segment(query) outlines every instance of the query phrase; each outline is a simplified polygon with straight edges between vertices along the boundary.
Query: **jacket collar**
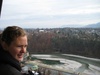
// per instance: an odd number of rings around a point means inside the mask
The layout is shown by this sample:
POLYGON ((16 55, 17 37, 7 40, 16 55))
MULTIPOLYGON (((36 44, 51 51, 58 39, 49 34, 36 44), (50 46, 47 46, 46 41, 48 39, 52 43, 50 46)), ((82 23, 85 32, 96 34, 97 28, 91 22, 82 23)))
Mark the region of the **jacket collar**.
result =
POLYGON ((0 63, 4 64, 8 64, 14 67, 18 70, 21 71, 21 67, 19 61, 18 61, 10 55, 11 54, 6 51, 0 46, 0 63))

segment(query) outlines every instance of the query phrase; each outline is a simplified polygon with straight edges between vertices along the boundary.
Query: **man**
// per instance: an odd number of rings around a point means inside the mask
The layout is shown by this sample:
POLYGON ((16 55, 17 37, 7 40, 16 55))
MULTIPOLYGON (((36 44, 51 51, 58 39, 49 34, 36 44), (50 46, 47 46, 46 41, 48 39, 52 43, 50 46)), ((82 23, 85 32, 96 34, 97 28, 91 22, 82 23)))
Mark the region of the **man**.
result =
POLYGON ((23 59, 24 53, 26 53, 27 46, 28 44, 27 39, 27 35, 25 31, 21 28, 17 26, 10 26, 6 28, 5 28, 1 35, 0 42, 1 40, 0 45, 0 75, 22 75, 21 73, 21 69, 20 62, 24 60, 23 59))

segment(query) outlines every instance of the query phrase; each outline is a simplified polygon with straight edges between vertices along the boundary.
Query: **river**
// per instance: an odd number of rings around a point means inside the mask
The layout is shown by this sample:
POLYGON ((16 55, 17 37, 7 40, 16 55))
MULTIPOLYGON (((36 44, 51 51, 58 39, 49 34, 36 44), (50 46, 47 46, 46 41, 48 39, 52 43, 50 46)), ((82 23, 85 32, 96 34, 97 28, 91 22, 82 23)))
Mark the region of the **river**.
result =
POLYGON ((58 61, 65 63, 62 65, 53 65, 53 67, 65 70, 71 73, 73 73, 83 75, 100 75, 100 59, 90 58, 76 55, 66 54, 55 54, 57 55, 53 54, 48 54, 50 55, 45 54, 39 55, 41 54, 34 54, 31 56, 34 56, 40 59, 56 60, 60 60, 58 61))

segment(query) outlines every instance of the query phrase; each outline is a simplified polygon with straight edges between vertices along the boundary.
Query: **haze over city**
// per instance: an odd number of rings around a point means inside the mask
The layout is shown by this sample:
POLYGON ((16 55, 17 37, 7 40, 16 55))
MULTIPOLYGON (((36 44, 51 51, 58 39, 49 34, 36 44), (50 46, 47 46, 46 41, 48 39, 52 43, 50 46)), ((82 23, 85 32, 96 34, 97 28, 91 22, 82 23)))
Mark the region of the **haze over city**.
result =
POLYGON ((2 9, 0 21, 0 28, 3 28, 10 25, 15 25, 20 26, 24 28, 53 28, 62 27, 64 25, 68 25, 68 27, 73 27, 84 26, 86 25, 100 22, 100 0, 4 0, 2 5, 2 9))

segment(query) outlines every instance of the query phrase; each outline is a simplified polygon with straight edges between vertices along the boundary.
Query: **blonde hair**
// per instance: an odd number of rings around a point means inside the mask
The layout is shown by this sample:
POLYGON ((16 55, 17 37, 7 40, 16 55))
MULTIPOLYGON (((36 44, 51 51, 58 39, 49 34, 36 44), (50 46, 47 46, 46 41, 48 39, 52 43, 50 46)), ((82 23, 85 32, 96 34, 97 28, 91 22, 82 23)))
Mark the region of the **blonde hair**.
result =
POLYGON ((7 29, 6 27, 2 33, 1 37, 1 41, 3 41, 9 45, 10 45, 12 41, 21 36, 23 36, 27 35, 25 30, 17 26, 8 26, 7 29))

